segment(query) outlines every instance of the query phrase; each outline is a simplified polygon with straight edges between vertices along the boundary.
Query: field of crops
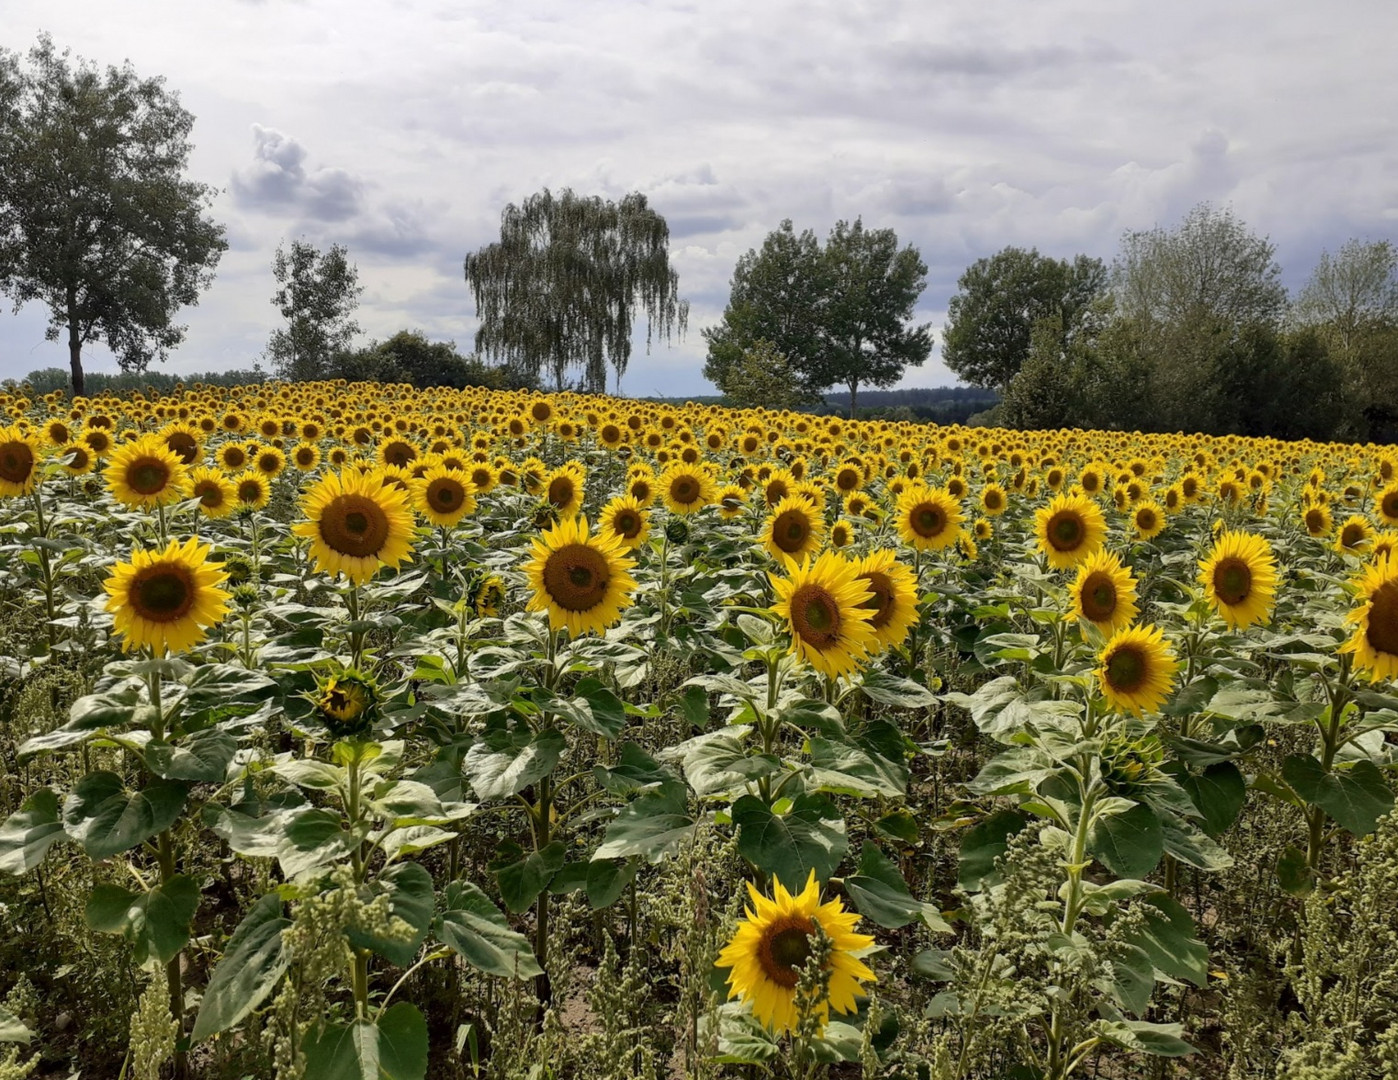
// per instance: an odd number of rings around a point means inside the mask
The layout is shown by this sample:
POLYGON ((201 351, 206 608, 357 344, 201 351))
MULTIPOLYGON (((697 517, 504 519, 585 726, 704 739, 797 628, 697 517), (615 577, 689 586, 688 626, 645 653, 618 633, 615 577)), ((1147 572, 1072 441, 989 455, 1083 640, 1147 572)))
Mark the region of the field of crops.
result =
POLYGON ((0 399, 0 872, 0 1076, 358 1078, 902 1077, 917 1078, 1213 1077, 1360 1080, 1398 1075, 1398 822, 1391 817, 1398 719, 1398 449, 1106 432, 965 429, 591 398, 363 385, 271 384, 132 399, 0 399))

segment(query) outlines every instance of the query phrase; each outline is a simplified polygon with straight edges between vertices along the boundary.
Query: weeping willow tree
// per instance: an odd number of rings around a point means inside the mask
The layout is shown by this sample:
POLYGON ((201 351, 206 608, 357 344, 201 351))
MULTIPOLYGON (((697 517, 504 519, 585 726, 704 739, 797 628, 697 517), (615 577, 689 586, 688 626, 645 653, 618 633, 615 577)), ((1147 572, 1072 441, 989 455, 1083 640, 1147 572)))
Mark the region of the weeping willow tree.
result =
POLYGON ((617 391, 630 359, 634 316, 638 305, 646 314, 648 351, 656 334, 669 341, 677 328, 682 336, 687 326, 688 303, 677 298, 678 276, 668 263, 669 226, 639 192, 626 195, 619 204, 596 197, 580 197, 567 188, 557 197, 547 189, 502 212, 501 240, 466 256, 463 271, 476 303, 480 326, 475 341, 477 352, 536 378, 546 370, 560 390, 570 367, 582 366, 581 388, 592 393, 605 391, 608 363, 616 372, 617 391))

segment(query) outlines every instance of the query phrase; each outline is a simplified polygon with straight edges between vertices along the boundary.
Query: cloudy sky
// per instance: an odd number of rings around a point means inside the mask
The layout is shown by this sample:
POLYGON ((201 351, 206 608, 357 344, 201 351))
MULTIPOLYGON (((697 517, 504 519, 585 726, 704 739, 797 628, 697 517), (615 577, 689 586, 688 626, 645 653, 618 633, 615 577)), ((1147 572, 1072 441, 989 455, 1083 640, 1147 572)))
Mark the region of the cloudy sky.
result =
MULTIPOLYGON (((823 238, 838 219, 859 217, 917 246, 930 270, 917 317, 939 329, 957 278, 969 263, 1013 243, 1063 257, 1081 251, 1111 260, 1123 231, 1172 224, 1201 199, 1227 206, 1275 244, 1290 288, 1302 285, 1320 251, 1353 237, 1398 239, 1398 75, 1392 61, 1398 14, 1394 0, 972 0, 379 0, 3 0, 0 46, 23 51, 46 29, 59 47, 104 65, 130 59, 141 76, 162 75, 195 117, 191 175, 219 189, 213 212, 230 240, 213 286, 185 317, 189 336, 165 366, 174 373, 251 366, 277 324, 270 264, 279 241, 346 244, 365 288, 358 317, 368 339, 409 327, 469 349, 477 324, 462 272, 463 254, 497 239, 501 208, 547 186, 614 198, 639 190, 669 222, 681 294, 691 302, 690 334, 670 347, 637 345, 622 389, 634 395, 704 393, 702 328, 721 317, 735 260, 787 217, 823 238)), ((65 347, 44 341, 45 312, 32 306, 14 315, 0 307, 0 379, 67 362, 65 347)), ((904 386, 952 385, 956 380, 933 356, 904 386)), ((89 370, 112 370, 110 355, 93 348, 89 370)))

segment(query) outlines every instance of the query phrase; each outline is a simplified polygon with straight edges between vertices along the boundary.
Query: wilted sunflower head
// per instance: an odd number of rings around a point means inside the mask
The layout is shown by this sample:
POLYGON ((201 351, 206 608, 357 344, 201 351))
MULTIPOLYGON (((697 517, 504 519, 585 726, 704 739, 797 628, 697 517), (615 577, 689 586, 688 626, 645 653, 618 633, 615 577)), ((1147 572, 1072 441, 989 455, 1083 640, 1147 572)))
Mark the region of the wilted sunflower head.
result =
POLYGON ((353 669, 345 669, 331 676, 319 685, 315 701, 318 716, 334 739, 351 739, 361 737, 371 730, 379 697, 376 685, 369 677, 353 669))

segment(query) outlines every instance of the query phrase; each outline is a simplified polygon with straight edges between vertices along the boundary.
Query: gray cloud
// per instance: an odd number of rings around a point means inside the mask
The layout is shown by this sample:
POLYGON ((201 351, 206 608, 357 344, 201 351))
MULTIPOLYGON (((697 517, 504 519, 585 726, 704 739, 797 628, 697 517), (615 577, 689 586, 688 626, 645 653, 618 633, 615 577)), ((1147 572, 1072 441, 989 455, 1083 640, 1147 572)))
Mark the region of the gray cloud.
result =
POLYGON ((254 123, 252 127, 254 150, 252 163, 234 171, 230 187, 239 208, 251 210, 295 211, 314 222, 342 222, 360 212, 364 185, 344 168, 322 168, 308 172, 305 166, 307 151, 299 141, 275 129, 254 123))

